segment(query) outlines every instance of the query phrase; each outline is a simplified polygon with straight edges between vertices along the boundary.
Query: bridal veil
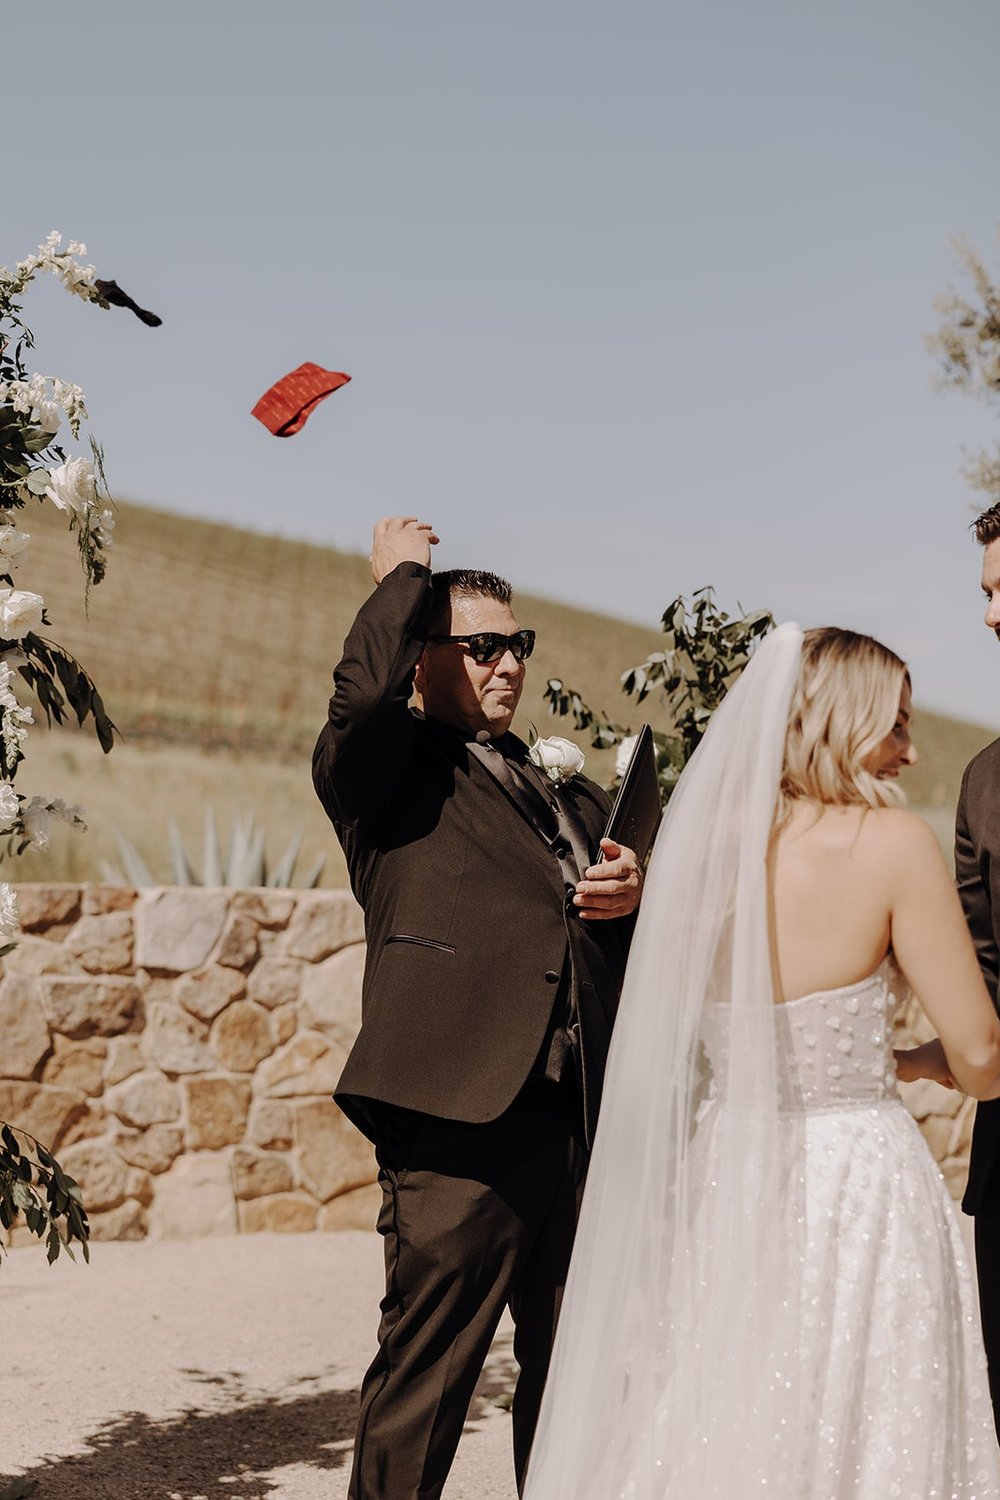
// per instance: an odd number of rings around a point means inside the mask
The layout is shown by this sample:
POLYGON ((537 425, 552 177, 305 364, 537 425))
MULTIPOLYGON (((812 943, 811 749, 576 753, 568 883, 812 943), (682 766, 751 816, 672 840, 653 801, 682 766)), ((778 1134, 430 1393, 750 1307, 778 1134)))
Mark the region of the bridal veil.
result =
POLYGON ((801 1443, 818 1441, 795 1419, 802 1397, 795 1363, 805 1225, 787 1146, 788 1121, 779 1117, 766 864, 781 777, 789 703, 800 665, 802 631, 786 623, 766 639, 713 718, 668 807, 651 859, 609 1059, 602 1109, 571 1270, 527 1483, 526 1500, 717 1500, 768 1491, 767 1474, 801 1472, 801 1443), (702 1040, 709 1007, 724 1007, 729 1044, 721 1066, 708 1070, 702 1040))

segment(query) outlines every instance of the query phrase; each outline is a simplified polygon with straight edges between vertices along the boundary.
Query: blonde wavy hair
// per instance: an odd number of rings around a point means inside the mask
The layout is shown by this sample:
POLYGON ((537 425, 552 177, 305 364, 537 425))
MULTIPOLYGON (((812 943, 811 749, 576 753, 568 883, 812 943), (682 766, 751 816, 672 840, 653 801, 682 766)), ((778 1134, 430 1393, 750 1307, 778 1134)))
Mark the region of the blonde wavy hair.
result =
POLYGON ((905 799, 894 783, 878 779, 864 764, 894 728, 904 686, 910 682, 906 664, 893 652, 873 638, 835 627, 820 627, 804 632, 799 678, 791 700, 776 828, 788 820, 793 802, 805 800, 824 805, 858 805, 875 808, 898 804, 905 799))

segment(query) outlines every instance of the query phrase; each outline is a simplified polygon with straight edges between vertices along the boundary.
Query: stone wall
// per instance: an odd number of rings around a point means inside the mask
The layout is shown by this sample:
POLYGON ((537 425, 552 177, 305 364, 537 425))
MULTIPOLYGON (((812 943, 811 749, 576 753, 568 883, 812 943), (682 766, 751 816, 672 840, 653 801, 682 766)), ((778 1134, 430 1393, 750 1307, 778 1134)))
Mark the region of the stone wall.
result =
MULTIPOLYGON (((371 1148, 329 1098, 359 1024, 364 948, 361 912, 347 892, 165 888, 139 891, 102 885, 27 885, 17 890, 24 937, 0 965, 0 1117, 29 1131, 51 1147, 82 1188, 96 1239, 373 1226, 380 1197, 371 1148)), ((902 1088, 955 1197, 964 1190, 973 1104, 957 1093, 924 1082, 902 1088)), ((910 1003, 900 1028, 899 1045, 911 1045, 931 1034, 917 1005, 910 1003)))
POLYGON ((187 888, 136 890, 96 885, 31 885, 18 888, 23 938, 2 963, 0 986, 0 1117, 31 1132, 56 1151, 63 1165, 80 1183, 96 1239, 111 1239, 373 1226, 379 1198, 372 1149, 329 1098, 358 1025, 364 952, 362 914, 348 893, 187 888))

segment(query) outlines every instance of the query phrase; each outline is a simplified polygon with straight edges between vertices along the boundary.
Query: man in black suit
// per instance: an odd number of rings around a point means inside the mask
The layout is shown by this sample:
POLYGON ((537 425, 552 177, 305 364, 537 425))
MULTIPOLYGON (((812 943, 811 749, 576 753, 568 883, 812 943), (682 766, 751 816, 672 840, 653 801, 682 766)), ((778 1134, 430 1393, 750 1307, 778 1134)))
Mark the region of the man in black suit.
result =
MULTIPOLYGON (((958 887, 987 988, 999 1010, 998 981, 1000 977, 1000 742, 997 738, 971 761, 964 774, 956 818, 955 862, 958 887)), ((967 1190, 962 1205, 965 1212, 975 1216, 975 1246, 981 1310, 994 1412, 1000 1436, 1000 1193, 1000 1100, 980 1101, 977 1106, 967 1190)), ((981 583, 986 600, 985 623, 1000 639, 1000 507, 998 503, 980 515, 975 523, 976 538, 984 548, 981 583)))
POLYGON ((512 1410, 517 1483, 522 1484, 558 1315, 641 876, 634 853, 604 840, 604 863, 595 864, 609 807, 605 792, 579 774, 556 786, 528 760, 524 744, 509 732, 534 637, 513 616, 510 586, 489 572, 430 573, 431 528, 412 517, 383 520, 375 529, 371 564, 377 588, 357 615, 334 675, 335 689, 314 756, 314 783, 345 851, 353 889, 365 912, 368 945, 361 1028, 334 1097, 377 1145, 387 1279, 377 1354, 363 1382, 350 1500, 431 1500, 441 1494, 479 1374, 504 1306, 512 1308, 519 1373, 512 1410))

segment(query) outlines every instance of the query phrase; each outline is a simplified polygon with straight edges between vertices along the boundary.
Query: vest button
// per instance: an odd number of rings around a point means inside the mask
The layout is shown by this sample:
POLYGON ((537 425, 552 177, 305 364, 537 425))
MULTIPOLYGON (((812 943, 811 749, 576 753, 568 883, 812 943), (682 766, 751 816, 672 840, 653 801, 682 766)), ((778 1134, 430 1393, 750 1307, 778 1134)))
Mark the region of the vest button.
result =
POLYGON ((558 859, 564 859, 569 855, 570 851, 568 844, 561 842, 553 845, 553 852, 558 859))
POLYGON ((560 976, 557 971, 551 969, 546 971, 544 976, 546 981, 553 984, 558 983, 560 976))

